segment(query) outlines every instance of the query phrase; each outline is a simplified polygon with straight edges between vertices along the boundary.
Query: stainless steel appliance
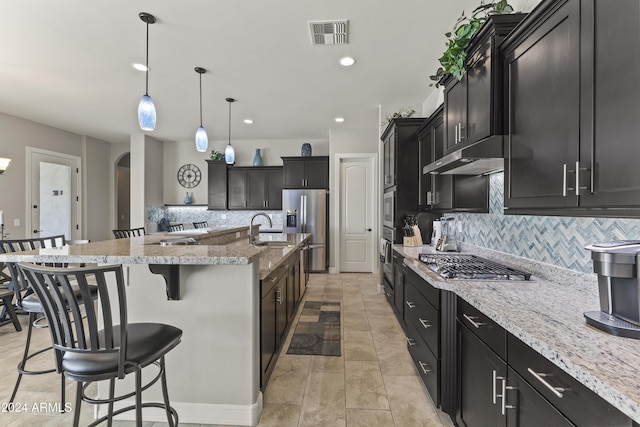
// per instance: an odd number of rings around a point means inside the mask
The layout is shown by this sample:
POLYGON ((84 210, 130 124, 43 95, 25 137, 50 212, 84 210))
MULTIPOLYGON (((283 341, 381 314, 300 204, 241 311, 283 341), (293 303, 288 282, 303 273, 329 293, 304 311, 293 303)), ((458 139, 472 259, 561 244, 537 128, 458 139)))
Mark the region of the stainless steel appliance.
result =
POLYGON ((383 230, 383 236, 380 241, 380 251, 381 273, 383 277, 391 284, 394 283, 393 273, 392 258, 392 247, 394 236, 394 230, 384 227, 383 230))
POLYGON ((441 235, 436 244, 436 250, 443 252, 451 251, 456 252, 458 251, 457 241, 455 236, 456 234, 456 229, 457 225, 455 217, 449 217, 445 218, 443 217, 440 222, 441 222, 441 235))
POLYGON ((396 208, 395 203, 395 191, 391 190, 384 193, 383 198, 383 224, 385 227, 394 228, 395 226, 395 212, 396 208))
POLYGON ((594 271, 597 275, 598 279, 600 306, 600 311, 590 311, 583 313, 587 323, 597 328, 613 335, 640 339, 640 274, 638 274, 640 267, 640 240, 618 240, 609 242, 592 244, 586 247, 591 253, 594 271))
POLYGON ((323 190, 286 189, 282 191, 283 203, 284 225, 283 229, 284 233, 311 233, 312 237, 309 247, 309 272, 326 272, 328 268, 328 192, 323 190))
POLYGON ((430 269, 446 279, 498 280, 530 280, 531 274, 523 271, 519 270, 470 254, 424 254, 419 254, 419 260, 426 265, 430 269))

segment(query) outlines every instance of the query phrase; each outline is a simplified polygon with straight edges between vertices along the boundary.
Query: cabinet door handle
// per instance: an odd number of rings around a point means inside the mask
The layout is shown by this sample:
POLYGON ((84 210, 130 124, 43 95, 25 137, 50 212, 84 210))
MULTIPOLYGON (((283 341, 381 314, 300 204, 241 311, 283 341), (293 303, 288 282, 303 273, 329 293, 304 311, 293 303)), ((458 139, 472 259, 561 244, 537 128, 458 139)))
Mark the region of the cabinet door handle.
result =
POLYGON ((502 415, 506 415, 506 409, 514 409, 516 408, 512 405, 507 405, 506 402, 507 396, 506 391, 515 389, 515 387, 509 386, 506 385, 506 379, 502 378, 502 395, 498 397, 502 397, 501 413, 502 415))
POLYGON ((429 328, 433 326, 429 321, 421 318, 419 318, 419 320, 422 325, 425 329, 429 328))
POLYGON ((432 373, 433 371, 428 363, 424 363, 420 361, 418 361, 419 364, 424 374, 432 373))
POLYGON ((576 180, 575 184, 576 190, 576 196, 580 196, 580 190, 589 190, 589 187, 585 186, 580 187, 580 172, 583 171, 589 171, 592 169, 588 168, 581 168, 580 165, 580 160, 576 161, 576 180))
POLYGON ((391 298, 392 295, 389 293, 385 292, 386 296, 389 298, 391 298))
POLYGON ((413 346, 417 345, 417 341, 415 339, 407 337, 407 342, 409 346, 413 346))
POLYGON ((456 125, 454 129, 455 129, 454 132, 454 141, 456 145, 458 142, 458 125, 456 125))
POLYGON ((459 133, 458 131, 459 137, 459 141, 461 142, 466 139, 466 127, 463 126, 461 122, 459 125, 459 133), (465 136, 463 136, 462 131, 463 133, 463 128, 465 131, 465 136))
POLYGON ((544 373, 537 373, 532 369, 528 367, 528 372, 536 379, 541 383, 555 395, 559 398, 563 398, 563 392, 566 391, 564 388, 559 387, 555 387, 548 383, 543 377, 548 376, 552 376, 544 373))
POLYGON ((563 191, 563 197, 566 197, 567 193, 567 163, 563 164, 563 181, 562 185, 563 191))
POLYGON ((493 370, 492 373, 492 401, 494 405, 497 403, 497 396, 496 383, 497 379, 498 379, 496 370, 493 370))
POLYGON ((480 328, 480 326, 485 325, 485 323, 477 322, 476 323, 473 319, 477 318, 476 317, 465 315, 467 314, 463 314, 463 317, 469 322, 476 328, 480 328))
POLYGON ((409 301, 406 301, 406 305, 410 308, 412 309, 416 307, 414 303, 409 301))

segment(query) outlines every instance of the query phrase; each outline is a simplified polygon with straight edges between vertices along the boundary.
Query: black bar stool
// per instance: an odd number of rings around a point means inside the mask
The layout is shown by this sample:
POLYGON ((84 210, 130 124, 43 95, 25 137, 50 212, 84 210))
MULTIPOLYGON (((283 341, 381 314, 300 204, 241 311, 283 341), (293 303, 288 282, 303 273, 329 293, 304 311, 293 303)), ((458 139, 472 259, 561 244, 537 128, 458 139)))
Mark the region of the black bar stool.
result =
POLYGON ((73 426, 78 426, 81 402, 96 404, 108 404, 108 414, 89 424, 93 426, 106 420, 111 424, 113 416, 131 410, 136 410, 136 424, 142 426, 142 409, 148 407, 162 408, 166 412, 168 424, 173 426, 178 424, 178 413, 169 405, 164 356, 181 342, 182 331, 174 326, 156 323, 128 323, 124 279, 121 265, 93 267, 63 268, 44 267, 20 262, 19 268, 25 275, 42 302, 51 330, 51 335, 58 362, 57 369, 77 384, 73 426), (83 320, 78 300, 66 301, 63 295, 73 292, 72 282, 76 283, 84 301, 92 297, 89 283, 95 283, 99 296, 100 317, 93 304, 85 304, 86 316, 83 320), (114 397, 115 380, 135 373, 135 391, 121 396, 114 397), (162 381, 163 403, 148 402, 142 403, 141 393, 158 380, 162 381), (91 382, 109 380, 109 398, 91 398, 84 393, 91 382), (143 386, 142 381, 142 369, 153 364, 158 368, 158 374, 143 386), (113 403, 135 396, 135 404, 114 411, 113 403), (107 283, 115 284, 116 294, 109 294, 107 283), (114 323, 114 317, 119 317, 119 324, 114 323))

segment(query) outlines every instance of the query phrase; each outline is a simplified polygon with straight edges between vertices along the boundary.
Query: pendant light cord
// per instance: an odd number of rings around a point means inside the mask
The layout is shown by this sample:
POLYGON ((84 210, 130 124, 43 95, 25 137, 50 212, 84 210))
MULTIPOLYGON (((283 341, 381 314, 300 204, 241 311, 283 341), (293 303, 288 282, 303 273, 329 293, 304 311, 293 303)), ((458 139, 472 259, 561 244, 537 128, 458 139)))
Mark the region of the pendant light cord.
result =
POLYGON ((202 127, 202 73, 199 73, 200 81, 200 127, 202 127))
POLYGON ((146 25, 146 82, 145 95, 148 95, 148 82, 149 62, 149 23, 147 20, 146 25))
POLYGON ((231 145, 230 141, 231 133, 231 101, 227 101, 229 102, 229 145, 231 145))

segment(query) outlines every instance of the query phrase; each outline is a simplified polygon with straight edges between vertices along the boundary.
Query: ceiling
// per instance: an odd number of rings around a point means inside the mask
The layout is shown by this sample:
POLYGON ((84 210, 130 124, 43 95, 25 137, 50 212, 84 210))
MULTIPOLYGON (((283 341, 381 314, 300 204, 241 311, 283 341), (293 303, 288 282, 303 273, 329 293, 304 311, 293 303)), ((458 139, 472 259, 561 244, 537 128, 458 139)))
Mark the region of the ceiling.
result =
POLYGON ((429 76, 438 68, 437 59, 445 48, 444 33, 450 30, 463 9, 470 11, 480 0, 160 0, 59 0, 47 2, 0 0, 3 12, 0 16, 0 112, 111 142, 129 142, 129 135, 141 132, 136 121, 137 105, 145 89, 145 73, 132 69, 132 62, 145 63, 146 24, 138 17, 139 11, 153 14, 158 21, 149 27, 149 93, 156 105, 159 123, 151 135, 162 140, 182 141, 193 139, 199 120, 199 82, 194 67, 204 67, 209 71, 202 76, 203 122, 211 140, 228 138, 228 96, 238 99, 232 106, 232 139, 288 140, 327 139, 330 131, 370 129, 378 124, 378 105, 390 107, 413 106, 418 110, 431 90, 429 76), (349 19, 349 39, 346 45, 312 45, 308 21, 349 19), (354 56, 357 64, 348 68, 338 65, 339 57, 354 56), (246 125, 241 120, 252 118, 255 124, 246 125), (336 116, 344 117, 344 123, 334 123, 336 116))

